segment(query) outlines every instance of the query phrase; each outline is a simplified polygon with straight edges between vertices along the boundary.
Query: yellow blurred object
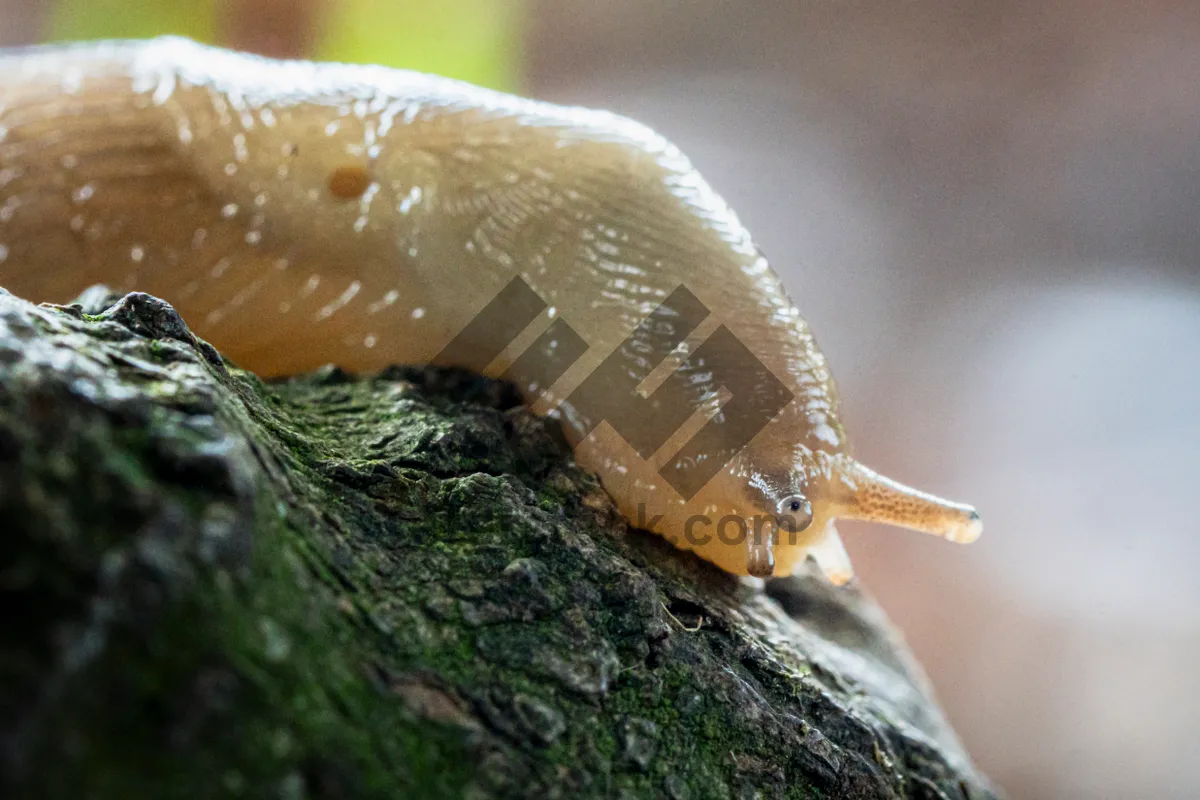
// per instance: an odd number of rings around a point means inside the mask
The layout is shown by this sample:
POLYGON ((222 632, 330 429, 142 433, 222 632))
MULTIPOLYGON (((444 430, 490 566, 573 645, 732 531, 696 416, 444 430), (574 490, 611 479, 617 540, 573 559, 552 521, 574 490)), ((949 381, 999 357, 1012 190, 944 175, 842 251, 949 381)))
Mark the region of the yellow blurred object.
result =
POLYGON ((217 43, 218 20, 220 0, 153 0, 149 2, 131 3, 127 0, 60 0, 54 6, 46 25, 44 39, 51 41, 120 38, 145 38, 166 34, 177 34, 208 43, 217 43))
POLYGON ((510 91, 519 89, 526 4, 520 0, 347 0, 343 2, 331 2, 324 12, 315 41, 313 57, 317 59, 363 63, 374 63, 413 69, 468 81, 483 86, 510 91))
POLYGON ((43 39, 48 41, 151 37, 164 34, 180 34, 206 43, 237 47, 276 56, 304 56, 320 60, 380 64, 442 75, 501 90, 514 91, 520 89, 526 0, 290 0, 280 0, 259 8, 257 0, 152 0, 138 4, 123 0, 57 0, 47 18, 43 39), (293 24, 280 25, 280 14, 293 24))

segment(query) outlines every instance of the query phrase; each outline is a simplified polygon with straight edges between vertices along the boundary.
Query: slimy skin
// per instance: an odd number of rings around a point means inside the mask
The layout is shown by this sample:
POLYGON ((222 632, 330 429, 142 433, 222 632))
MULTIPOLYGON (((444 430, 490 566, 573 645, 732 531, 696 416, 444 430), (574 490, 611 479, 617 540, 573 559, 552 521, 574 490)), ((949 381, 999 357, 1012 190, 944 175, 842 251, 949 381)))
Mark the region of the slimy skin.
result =
MULTIPOLYGON (((833 523, 838 518, 880 521, 969 543, 982 529, 975 510, 902 486, 860 465, 847 453, 833 380, 806 324, 739 220, 674 146, 644 126, 608 113, 531 101, 444 79, 385 68, 270 61, 171 39, 36 48, 0 54, 0 286, 33 300, 63 302, 93 283, 151 292, 173 302, 192 327, 241 366, 274 377, 333 363, 357 372, 439 359, 514 380, 536 412, 558 414, 580 465, 597 473, 625 516, 736 575, 788 575, 810 554, 834 582, 848 581, 852 570, 833 523), (646 397, 669 375, 695 414, 655 451, 639 456, 627 430, 591 418, 572 392, 612 354, 646 397), (732 333, 794 397, 697 493, 685 501, 658 472, 666 464, 685 471, 716 457, 736 417, 734 401, 767 385, 753 358, 687 358, 718 332, 732 333), (494 360, 448 346, 516 276, 534 290, 547 306, 494 360), (663 364, 638 326, 682 286, 709 312, 697 328, 668 320, 657 332, 683 342, 663 364), (572 335, 583 351, 561 375, 545 369, 572 335), (713 451, 678 453, 707 420, 713 451)), ((637 414, 652 439, 659 417, 637 414)))

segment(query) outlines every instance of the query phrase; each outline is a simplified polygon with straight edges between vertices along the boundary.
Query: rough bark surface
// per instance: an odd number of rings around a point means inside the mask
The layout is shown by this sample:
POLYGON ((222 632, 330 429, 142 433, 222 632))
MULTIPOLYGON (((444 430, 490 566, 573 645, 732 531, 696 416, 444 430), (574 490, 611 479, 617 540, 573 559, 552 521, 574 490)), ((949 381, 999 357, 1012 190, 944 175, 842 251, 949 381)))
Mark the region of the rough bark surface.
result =
POLYGON ((0 796, 50 798, 351 797, 992 798, 942 718, 916 667, 876 606, 861 594, 805 576, 751 588, 621 521, 595 478, 576 469, 553 424, 530 415, 506 386, 454 371, 402 367, 358 379, 332 368, 270 385, 233 367, 192 334, 170 306, 151 296, 92 290, 71 306, 34 306, 0 291, 0 586, 6 630, 0 649, 0 796))

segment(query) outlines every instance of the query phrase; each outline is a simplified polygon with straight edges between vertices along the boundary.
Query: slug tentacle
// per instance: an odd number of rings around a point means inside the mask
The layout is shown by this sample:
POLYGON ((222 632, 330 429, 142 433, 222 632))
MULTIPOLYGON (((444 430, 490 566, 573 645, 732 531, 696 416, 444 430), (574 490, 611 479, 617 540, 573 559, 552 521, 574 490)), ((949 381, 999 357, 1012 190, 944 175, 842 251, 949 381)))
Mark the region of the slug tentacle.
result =
POLYGON ((752 576, 763 578, 772 576, 776 568, 774 552, 776 542, 774 529, 765 531, 761 530, 747 535, 747 573, 752 576))
POLYGON ((854 574, 851 562, 836 528, 831 520, 826 526, 822 535, 808 549, 808 554, 814 559, 824 575, 835 585, 844 585, 852 579, 854 574))
POLYGON ((834 516, 841 518, 884 523, 938 536, 957 543, 969 543, 975 541, 982 532, 982 524, 979 514, 972 506, 956 503, 907 486, 877 473, 847 456, 841 456, 838 470, 846 491, 834 500, 834 516))

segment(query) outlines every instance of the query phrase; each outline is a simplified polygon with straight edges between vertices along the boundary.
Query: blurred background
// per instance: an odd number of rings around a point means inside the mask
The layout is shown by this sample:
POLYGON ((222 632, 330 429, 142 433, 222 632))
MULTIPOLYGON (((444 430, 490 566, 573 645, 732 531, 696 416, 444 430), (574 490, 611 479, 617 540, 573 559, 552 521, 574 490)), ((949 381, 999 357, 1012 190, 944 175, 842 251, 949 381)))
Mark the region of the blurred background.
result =
POLYGON ((865 524, 842 528, 861 578, 904 630, 973 758, 1014 798, 1200 798, 1200 471, 1200 5, 1192 0, 736 0, 323 0, 202 0, 167 2, 0 0, 0 44, 173 32, 274 55, 304 55, 415 67, 555 101, 606 107, 649 123, 677 142, 741 215, 817 333, 843 389, 845 418, 861 460, 896 478, 979 506, 988 525, 983 540, 968 548, 865 524))

